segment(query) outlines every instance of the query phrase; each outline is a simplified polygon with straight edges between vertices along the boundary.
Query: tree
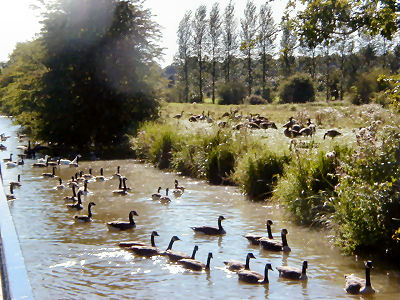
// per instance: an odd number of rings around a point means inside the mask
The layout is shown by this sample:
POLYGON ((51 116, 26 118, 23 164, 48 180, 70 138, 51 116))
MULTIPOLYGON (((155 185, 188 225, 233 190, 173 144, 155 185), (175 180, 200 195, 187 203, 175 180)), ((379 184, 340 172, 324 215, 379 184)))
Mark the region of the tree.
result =
POLYGON ((156 44, 159 34, 157 25, 151 21, 151 11, 142 8, 138 1, 94 0, 73 0, 67 1, 59 0, 48 6, 43 23, 42 40, 46 53, 42 62, 48 70, 41 79, 42 83, 42 92, 36 137, 59 146, 73 146, 76 150, 101 149, 118 146, 127 132, 136 128, 139 122, 156 115, 158 106, 149 74, 154 58, 161 52, 156 44))
POLYGON ((220 53, 220 38, 222 33, 221 29, 222 23, 220 17, 219 7, 218 3, 214 3, 214 4, 210 12, 209 21, 209 35, 210 45, 209 49, 211 60, 211 65, 212 71, 211 69, 212 83, 212 102, 215 103, 215 93, 216 71, 216 66, 220 53))
POLYGON ((193 43, 194 51, 196 54, 199 71, 198 77, 199 89, 199 100, 203 102, 203 58, 204 60, 203 54, 205 50, 206 44, 207 23, 206 14, 206 5, 201 5, 196 11, 195 16, 193 22, 193 27, 194 39, 193 43))
POLYGON ((309 43, 320 44, 327 40, 331 40, 335 34, 341 34, 348 35, 361 29, 367 30, 370 35, 380 35, 390 40, 398 29, 397 18, 396 13, 399 9, 398 5, 395 0, 382 0, 364 1, 350 0, 342 1, 320 0, 301 0, 302 3, 306 5, 304 9, 298 13, 297 18, 299 21, 299 34, 306 39, 309 43), (349 29, 345 32, 340 30, 344 25, 349 29))
POLYGON ((223 27, 223 38, 224 62, 225 78, 225 82, 230 82, 231 78, 230 74, 232 66, 232 59, 235 54, 237 48, 236 31, 236 23, 234 15, 234 7, 231 0, 226 7, 224 12, 223 27))
POLYGON ((293 72, 292 66, 295 62, 294 51, 296 47, 297 41, 297 35, 294 29, 294 22, 289 17, 288 11, 282 16, 281 26, 282 34, 281 41, 280 46, 281 44, 281 53, 282 69, 284 76, 288 76, 293 72))
POLYGON ((192 35, 191 18, 191 11, 187 11, 181 21, 180 21, 177 33, 178 33, 178 55, 179 65, 182 66, 183 64, 182 71, 182 75, 184 83, 184 92, 185 102, 189 102, 189 59, 191 52, 192 35))
POLYGON ((262 64, 262 94, 265 99, 266 97, 266 86, 267 64, 267 55, 273 51, 274 47, 274 41, 276 37, 277 30, 275 26, 271 8, 266 2, 260 7, 259 18, 258 38, 257 38, 262 64))
POLYGON ((254 54, 254 50, 256 45, 257 22, 256 7, 254 3, 250 0, 247 0, 246 7, 244 11, 244 17, 241 21, 241 45, 240 49, 246 57, 247 63, 247 79, 248 95, 252 94, 253 77, 252 76, 253 69, 252 68, 252 58, 254 54))

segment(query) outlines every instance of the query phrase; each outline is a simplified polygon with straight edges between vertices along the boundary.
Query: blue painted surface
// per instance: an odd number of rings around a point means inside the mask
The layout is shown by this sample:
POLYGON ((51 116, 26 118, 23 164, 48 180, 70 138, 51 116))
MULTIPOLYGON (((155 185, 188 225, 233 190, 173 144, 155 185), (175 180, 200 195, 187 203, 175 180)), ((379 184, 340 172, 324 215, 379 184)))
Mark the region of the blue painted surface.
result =
POLYGON ((4 191, 1 187, 0 192, 0 226, 1 250, 2 275, 4 283, 3 294, 4 299, 34 299, 27 273, 19 242, 4 191))

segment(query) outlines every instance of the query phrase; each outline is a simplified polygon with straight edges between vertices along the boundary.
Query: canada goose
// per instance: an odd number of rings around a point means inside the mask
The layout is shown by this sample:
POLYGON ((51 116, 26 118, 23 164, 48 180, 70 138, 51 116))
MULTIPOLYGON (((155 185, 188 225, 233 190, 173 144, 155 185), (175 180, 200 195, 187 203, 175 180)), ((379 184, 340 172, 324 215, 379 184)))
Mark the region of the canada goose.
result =
POLYGON ((191 122, 197 122, 197 120, 196 116, 192 115, 193 116, 190 116, 188 120, 191 122))
POLYGON ((155 246, 154 240, 154 236, 158 236, 158 232, 154 231, 152 233, 152 246, 146 245, 147 244, 130 246, 128 249, 135 253, 137 255, 149 257, 156 255, 161 255, 163 251, 162 251, 155 246))
POLYGON ((21 175, 19 174, 18 173, 17 180, 17 181, 10 182, 10 185, 14 186, 13 187, 13 188, 18 187, 22 186, 21 185, 20 179, 21 175))
POLYGON ((347 293, 352 294, 371 294, 375 293, 375 291, 371 285, 370 275, 370 271, 373 267, 372 265, 372 261, 367 261, 366 263, 365 261, 366 278, 365 280, 355 276, 354 274, 349 275, 345 275, 345 289, 347 293))
POLYGON ((171 202, 171 200, 168 196, 169 188, 166 188, 166 195, 161 197, 159 200, 161 203, 167 203, 171 202))
POLYGON ((162 196, 161 192, 160 194, 161 188, 162 187, 158 187, 157 193, 152 194, 152 199, 155 200, 160 200, 160 199, 162 196))
POLYGON ((5 146, 6 145, 0 144, 0 150, 2 151, 7 150, 7 147, 5 146))
POLYGON ((219 216, 218 219, 218 228, 209 226, 194 227, 190 227, 196 232, 201 233, 209 235, 219 235, 224 234, 226 233, 222 226, 221 222, 225 219, 223 216, 219 216))
POLYGON ((5 163, 6 167, 9 168, 13 168, 18 166, 18 162, 15 162, 9 161, 5 163))
POLYGON ((97 205, 93 202, 90 202, 88 205, 88 215, 74 215, 75 221, 82 222, 88 222, 92 221, 92 216, 91 207, 97 205))
POLYGON ((121 178, 120 170, 120 166, 117 166, 117 171, 113 176, 113 178, 121 178))
POLYGON ((117 190, 113 190, 112 193, 115 194, 125 195, 127 194, 127 190, 123 189, 122 184, 123 180, 126 180, 126 178, 119 177, 119 188, 117 190))
POLYGON ((285 266, 278 267, 276 268, 279 272, 279 276, 285 278, 295 280, 305 280, 307 279, 306 270, 308 266, 308 265, 307 261, 303 261, 302 270, 299 269, 295 267, 285 266))
POLYGON ((128 179, 125 177, 123 177, 123 185, 122 189, 127 190, 125 191, 129 191, 132 189, 129 187, 127 187, 126 182, 128 179))
POLYGON ((302 128, 299 132, 301 135, 306 136, 312 136, 314 132, 311 127, 304 127, 306 128, 302 128))
POLYGON ((176 187, 173 191, 174 196, 177 197, 178 197, 182 196, 183 192, 181 189, 176 189, 176 187))
POLYGON ((82 194, 81 191, 78 191, 77 197, 77 201, 75 203, 71 204, 66 204, 67 208, 71 209, 75 209, 79 210, 83 209, 81 197, 82 194))
POLYGON ((179 186, 179 184, 178 180, 175 179, 175 189, 183 190, 181 191, 184 192, 185 188, 183 186, 179 186))
POLYGON ((3 162, 11 162, 12 160, 12 155, 13 155, 11 152, 9 158, 5 158, 4 157, 3 162))
MULTIPOLYGON (((246 234, 244 237, 250 242, 254 245, 259 245, 260 243, 259 239, 263 237, 264 236, 253 234, 246 234)), ((267 220, 266 222, 268 235, 268 239, 273 239, 271 228, 271 225, 274 223, 270 220, 267 220)))
POLYGON ((7 194, 6 196, 7 200, 12 200, 16 199, 16 198, 13 192, 13 186, 11 183, 9 187, 10 191, 10 194, 7 194))
POLYGON ((224 263, 230 271, 237 271, 243 269, 248 270, 250 269, 249 266, 250 259, 253 258, 255 259, 255 257, 252 253, 248 253, 246 257, 246 263, 244 264, 238 261, 232 260, 228 261, 224 261, 224 263))
MULTIPOLYGON (((119 246, 124 248, 128 247, 137 246, 149 246, 149 245, 143 242, 137 241, 127 241, 125 242, 121 242, 120 241, 119 246)), ((156 231, 152 231, 151 238, 151 247, 156 247, 154 238, 155 236, 159 236, 157 232, 156 231)))
POLYGON ((55 186, 55 189, 60 190, 64 189, 65 187, 62 182, 62 180, 63 179, 59 178, 59 185, 55 186))
POLYGON ((181 117, 182 119, 183 113, 185 111, 181 110, 183 111, 179 114, 177 114, 174 116, 172 117, 179 120, 181 117))
POLYGON ((83 171, 81 171, 76 175, 78 175, 76 179, 76 180, 78 183, 86 181, 85 180, 85 178, 83 176, 83 171))
POLYGON ((137 212, 135 211, 130 211, 129 216, 129 222, 121 221, 115 221, 109 222, 106 224, 110 227, 108 228, 115 228, 121 230, 125 230, 130 229, 136 227, 135 220, 134 222, 133 215, 138 216, 137 212))
POLYGON ((64 200, 69 201, 78 201, 76 192, 75 188, 77 187, 74 185, 72 187, 73 196, 68 196, 64 197, 64 200))
POLYGON ((281 236, 282 242, 281 242, 271 239, 264 237, 265 238, 260 238, 259 241, 262 247, 266 250, 275 251, 279 251, 290 252, 291 250, 289 246, 288 245, 286 236, 289 232, 285 229, 282 229, 281 234, 281 236))
POLYGON ((50 157, 49 155, 45 155, 45 157, 43 158, 39 158, 35 161, 38 163, 47 163, 49 161, 50 157))
POLYGON ((282 127, 291 128, 294 123, 295 125, 295 119, 294 121, 293 117, 290 117, 288 122, 283 125, 282 127))
POLYGON ((247 270, 241 270, 236 274, 238 274, 238 278, 239 280, 244 282, 251 283, 264 284, 269 283, 268 276, 268 270, 269 270, 273 271, 272 267, 270 263, 266 263, 264 271, 264 276, 256 272, 247 270))
POLYGON ((176 241, 180 240, 179 237, 175 236, 174 235, 171 239, 169 244, 166 250, 166 251, 160 252, 161 255, 166 255, 166 253, 167 251, 171 251, 172 249, 173 243, 176 241))
POLYGON ((341 135, 341 133, 339 131, 335 130, 329 130, 325 133, 323 138, 325 139, 326 136, 333 138, 332 139, 336 137, 337 136, 341 135))
POLYGON ((42 173, 42 176, 45 177, 52 178, 56 177, 55 175, 55 171, 56 167, 53 167, 52 169, 52 173, 42 173))
POLYGON ((95 180, 98 181, 104 181, 105 179, 103 172, 103 168, 100 168, 100 175, 95 177, 95 180))
POLYGON ((168 258, 172 261, 177 261, 183 259, 195 259, 195 255, 198 250, 198 246, 196 245, 195 245, 191 256, 190 256, 185 253, 171 250, 165 251, 164 255, 168 256, 168 258))
POLYGON ((78 187, 78 184, 74 176, 71 176, 71 178, 68 182, 68 186, 71 187, 73 186, 78 187))
POLYGON ((89 173, 84 174, 82 175, 84 179, 89 180, 93 178, 92 172, 92 168, 89 168, 89 173))
POLYGON ((69 167, 76 167, 80 166, 78 164, 78 159, 82 157, 82 156, 78 154, 72 161, 68 163, 69 167))
POLYGON ((88 188, 88 180, 86 180, 85 179, 83 188, 81 187, 80 186, 79 191, 83 192, 82 193, 82 195, 88 195, 89 193, 93 193, 89 191, 88 188))
POLYGON ((194 259, 182 259, 178 261, 178 264, 180 264, 184 267, 195 271, 201 271, 202 269, 209 270, 210 268, 210 262, 212 257, 213 259, 213 256, 211 252, 210 253, 209 251, 206 265, 205 265, 199 261, 194 259))

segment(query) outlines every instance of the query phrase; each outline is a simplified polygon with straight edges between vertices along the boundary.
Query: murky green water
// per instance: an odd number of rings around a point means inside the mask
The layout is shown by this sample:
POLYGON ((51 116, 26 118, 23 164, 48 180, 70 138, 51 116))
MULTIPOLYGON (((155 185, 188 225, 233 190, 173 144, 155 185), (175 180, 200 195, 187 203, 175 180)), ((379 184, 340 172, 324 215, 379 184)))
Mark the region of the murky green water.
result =
MULTIPOLYGON (((169 299, 281 299, 359 299, 344 292, 344 275, 351 272, 364 277, 363 262, 353 257, 345 257, 329 244, 329 233, 295 226, 284 213, 284 209, 267 203, 252 203, 245 199, 235 187, 211 186, 204 182, 161 172, 148 165, 129 160, 82 162, 78 168, 60 167, 55 172, 66 182, 76 171, 92 169, 96 176, 103 167, 105 177, 111 177, 116 171, 117 165, 121 166, 120 173, 128 178, 127 185, 133 188, 127 196, 114 196, 111 191, 118 187, 118 179, 112 179, 101 182, 90 181, 88 189, 94 193, 83 197, 85 208, 79 214, 86 213, 89 200, 95 202, 93 222, 86 224, 75 224, 73 217, 76 213, 67 209, 63 198, 71 193, 70 189, 60 191, 53 189, 58 183, 56 179, 44 179, 40 174, 51 169, 31 168, 32 160, 26 160, 25 165, 10 169, 2 167, 5 188, 8 193, 8 183, 21 174, 22 186, 14 191, 18 199, 8 203, 14 219, 35 297, 41 299, 169 299), (179 236, 182 241, 175 242, 173 249, 190 254, 195 244, 200 246, 196 258, 205 262, 208 252, 213 252, 210 273, 187 271, 163 257, 148 259, 137 257, 117 246, 118 241, 137 240, 148 242, 152 230, 157 230, 160 236, 155 238, 157 246, 164 249, 173 235, 179 236), (250 264, 252 270, 263 273, 265 263, 270 262, 273 267, 288 265, 300 267, 303 260, 308 260, 308 282, 292 282, 280 279, 276 270, 269 274, 270 282, 268 286, 256 286, 239 282, 236 274, 225 270, 223 261, 233 259, 244 261, 247 252, 252 252, 256 257, 250 264), (247 232, 266 234, 265 219, 272 219, 274 223, 272 228, 274 235, 278 237, 281 228, 288 228, 288 243, 292 250, 288 255, 265 251, 256 246, 251 246, 243 236, 247 232), (175 177, 186 189, 182 197, 176 198, 171 194, 172 203, 164 205, 150 198, 159 186, 172 188, 175 177), (218 215, 224 215, 226 219, 223 224, 227 234, 221 237, 211 237, 194 234, 189 226, 206 225, 216 226, 218 215), (127 220, 129 210, 136 210, 139 216, 135 218, 137 228, 127 231, 109 231, 105 223, 116 219, 127 220)), ((380 292, 373 297, 379 299, 399 299, 399 273, 387 266, 376 263, 372 273, 372 285, 380 292)), ((0 131, 12 136, 4 143, 9 149, 0 153, 1 158, 8 157, 10 152, 16 154, 21 152, 15 148, 19 144, 15 131, 9 119, 0 118, 0 131)))

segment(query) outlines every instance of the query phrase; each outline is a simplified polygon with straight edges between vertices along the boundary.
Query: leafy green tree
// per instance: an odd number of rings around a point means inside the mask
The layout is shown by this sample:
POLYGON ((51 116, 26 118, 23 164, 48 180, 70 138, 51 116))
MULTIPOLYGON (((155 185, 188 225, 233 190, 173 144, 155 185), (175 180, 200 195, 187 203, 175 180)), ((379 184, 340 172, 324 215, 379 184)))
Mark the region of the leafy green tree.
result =
POLYGON ((220 15, 219 7, 218 3, 214 3, 210 12, 209 19, 209 38, 210 44, 208 48, 211 60, 212 92, 212 102, 215 103, 215 85, 217 77, 217 62, 219 58, 221 49, 220 40, 222 32, 222 23, 220 15))
POLYGON ((179 66, 181 66, 183 82, 184 82, 184 92, 185 102, 189 102, 189 60, 191 53, 192 32, 191 21, 191 11, 187 11, 181 21, 180 21, 177 33, 178 33, 178 53, 177 58, 179 66))
POLYGON ((46 53, 43 63, 48 70, 42 78, 43 88, 42 105, 39 113, 37 137, 60 146, 73 146, 78 149, 113 147, 120 144, 125 133, 136 128, 139 122, 156 114, 157 110, 157 103, 153 86, 148 79, 149 71, 154 59, 161 52, 156 44, 159 34, 157 25, 151 21, 151 11, 142 8, 138 1, 94 0, 60 0, 48 6, 43 23, 42 38, 46 53))
POLYGON ((198 75, 199 99, 197 100, 203 101, 203 94, 204 78, 203 80, 204 56, 205 49, 207 46, 207 19, 206 10, 207 10, 205 5, 201 5, 196 11, 193 22, 193 43, 194 51, 197 57, 198 69, 199 70, 198 75))
POLYGON ((285 77, 289 76, 292 72, 294 68, 295 59, 294 52, 297 45, 297 35, 294 28, 295 24, 289 17, 289 13, 287 11, 282 18, 281 23, 282 36, 280 44, 281 48, 281 53, 280 57, 282 64, 282 71, 285 77))

